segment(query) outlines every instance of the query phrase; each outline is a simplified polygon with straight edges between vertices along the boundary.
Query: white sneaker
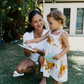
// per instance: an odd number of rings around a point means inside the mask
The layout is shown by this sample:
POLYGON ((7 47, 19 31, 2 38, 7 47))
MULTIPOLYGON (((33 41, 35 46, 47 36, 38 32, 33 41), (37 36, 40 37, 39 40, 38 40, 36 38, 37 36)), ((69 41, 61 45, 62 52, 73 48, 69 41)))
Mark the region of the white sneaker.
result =
POLYGON ((24 76, 24 73, 20 74, 16 71, 14 71, 13 76, 14 77, 24 76))

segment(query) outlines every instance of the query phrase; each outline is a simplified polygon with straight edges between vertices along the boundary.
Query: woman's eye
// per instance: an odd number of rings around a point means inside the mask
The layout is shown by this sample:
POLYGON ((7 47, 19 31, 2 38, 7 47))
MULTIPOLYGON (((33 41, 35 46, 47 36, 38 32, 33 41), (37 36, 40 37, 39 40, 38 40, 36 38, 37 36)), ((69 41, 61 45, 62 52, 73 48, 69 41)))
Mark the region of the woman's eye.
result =
POLYGON ((38 22, 33 22, 36 23, 38 22))
POLYGON ((38 20, 41 22, 43 20, 38 20))

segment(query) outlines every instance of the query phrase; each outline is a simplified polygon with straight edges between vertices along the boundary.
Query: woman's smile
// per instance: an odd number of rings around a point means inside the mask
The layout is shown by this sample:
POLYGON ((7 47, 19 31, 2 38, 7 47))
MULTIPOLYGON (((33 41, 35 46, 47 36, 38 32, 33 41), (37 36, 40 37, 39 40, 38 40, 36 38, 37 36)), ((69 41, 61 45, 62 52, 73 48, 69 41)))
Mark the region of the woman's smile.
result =
POLYGON ((40 25, 38 26, 36 26, 40 28, 42 26, 40 25))

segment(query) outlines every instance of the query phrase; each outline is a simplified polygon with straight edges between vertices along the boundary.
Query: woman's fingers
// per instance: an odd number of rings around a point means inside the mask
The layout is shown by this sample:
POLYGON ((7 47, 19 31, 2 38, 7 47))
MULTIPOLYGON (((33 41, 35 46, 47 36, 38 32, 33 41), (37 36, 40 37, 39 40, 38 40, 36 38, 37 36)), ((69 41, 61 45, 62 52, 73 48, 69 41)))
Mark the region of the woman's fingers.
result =
POLYGON ((34 53, 37 53, 38 49, 36 48, 32 48, 34 51, 34 53))

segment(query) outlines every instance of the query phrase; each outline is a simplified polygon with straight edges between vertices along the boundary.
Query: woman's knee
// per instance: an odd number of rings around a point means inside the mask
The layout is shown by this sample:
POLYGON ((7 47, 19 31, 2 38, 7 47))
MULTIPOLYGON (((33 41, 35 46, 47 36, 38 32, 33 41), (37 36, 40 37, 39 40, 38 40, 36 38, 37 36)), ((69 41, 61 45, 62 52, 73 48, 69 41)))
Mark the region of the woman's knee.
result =
POLYGON ((25 73, 28 68, 28 67, 23 66, 25 67, 21 66, 17 66, 16 69, 18 73, 25 73))
POLYGON ((24 63, 22 61, 16 68, 17 72, 20 73, 24 73, 25 67, 24 63))
POLYGON ((19 66, 16 67, 16 71, 19 73, 21 73, 23 71, 22 66, 17 65, 19 66))
POLYGON ((31 68, 36 66, 36 64, 31 60, 25 59, 27 60, 22 61, 16 68, 17 72, 20 73, 24 73, 29 69, 30 71, 30 68, 33 69, 31 68))

